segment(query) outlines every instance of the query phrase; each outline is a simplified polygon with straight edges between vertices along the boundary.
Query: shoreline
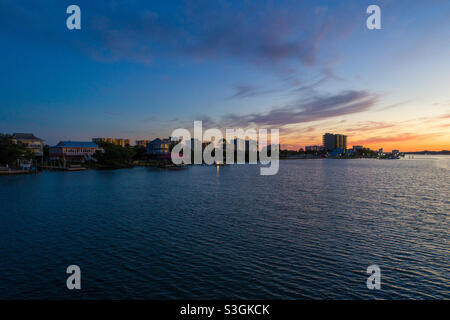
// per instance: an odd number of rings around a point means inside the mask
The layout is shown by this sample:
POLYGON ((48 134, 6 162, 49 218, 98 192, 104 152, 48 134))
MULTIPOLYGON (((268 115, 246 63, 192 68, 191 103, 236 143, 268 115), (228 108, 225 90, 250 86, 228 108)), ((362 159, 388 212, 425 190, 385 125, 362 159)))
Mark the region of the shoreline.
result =
POLYGON ((37 173, 37 172, 33 170, 34 171, 28 170, 10 170, 6 171, 0 171, 0 176, 18 175, 29 174, 37 173))
MULTIPOLYGON (((113 171, 123 169, 144 168, 169 169, 182 169, 175 166, 161 166, 154 163, 141 163, 130 166, 110 167, 105 166, 103 167, 76 167, 68 168, 45 166, 39 167, 39 171, 31 170, 0 170, 0 176, 8 176, 30 174, 34 174, 41 173, 44 171, 52 171, 73 172, 88 171, 92 170, 99 171, 113 171)), ((411 159, 407 157, 393 158, 343 158, 321 157, 314 158, 302 157, 283 157, 278 160, 344 160, 394 160, 411 159)), ((185 169, 191 166, 218 166, 215 164, 192 164, 181 167, 185 169)), ((428 156, 436 156, 434 155, 425 155, 428 156)), ((226 164, 227 166, 233 164, 226 164)), ((247 161, 245 164, 249 164, 247 161)))

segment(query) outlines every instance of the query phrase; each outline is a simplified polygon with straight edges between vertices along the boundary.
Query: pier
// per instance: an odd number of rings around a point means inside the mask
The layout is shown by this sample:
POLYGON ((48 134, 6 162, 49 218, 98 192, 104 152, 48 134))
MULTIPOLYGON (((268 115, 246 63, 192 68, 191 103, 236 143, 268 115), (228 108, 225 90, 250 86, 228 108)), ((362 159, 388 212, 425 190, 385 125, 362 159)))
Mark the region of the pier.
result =
POLYGON ((44 165, 39 167, 43 170, 47 170, 66 171, 83 171, 88 169, 79 165, 72 165, 67 167, 59 166, 44 165))
POLYGON ((5 175, 14 175, 29 174, 36 173, 36 171, 34 170, 0 170, 0 176, 5 175))

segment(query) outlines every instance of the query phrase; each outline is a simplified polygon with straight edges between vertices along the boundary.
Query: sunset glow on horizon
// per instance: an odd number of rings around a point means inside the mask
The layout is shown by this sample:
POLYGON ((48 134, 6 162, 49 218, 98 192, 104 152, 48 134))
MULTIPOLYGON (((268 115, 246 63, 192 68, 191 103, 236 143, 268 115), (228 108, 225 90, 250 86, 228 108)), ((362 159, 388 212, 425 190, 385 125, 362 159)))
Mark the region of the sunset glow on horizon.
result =
POLYGON ((450 3, 439 1, 377 1, 382 13, 382 30, 368 30, 366 8, 374 1, 307 1, 245 2, 241 1, 201 2, 193 1, 172 3, 137 1, 130 3, 76 1, 82 12, 82 30, 67 30, 66 25, 66 3, 53 0, 44 5, 34 1, 3 1, 0 5, 0 37, 2 44, 0 90, 0 133, 32 132, 52 146, 61 140, 89 141, 94 137, 113 137, 133 140, 168 137, 175 128, 191 128, 194 120, 202 120, 205 128, 279 128, 281 148, 294 150, 322 143, 322 135, 327 132, 348 135, 347 146, 360 145, 376 150, 429 151, 450 150, 450 3))

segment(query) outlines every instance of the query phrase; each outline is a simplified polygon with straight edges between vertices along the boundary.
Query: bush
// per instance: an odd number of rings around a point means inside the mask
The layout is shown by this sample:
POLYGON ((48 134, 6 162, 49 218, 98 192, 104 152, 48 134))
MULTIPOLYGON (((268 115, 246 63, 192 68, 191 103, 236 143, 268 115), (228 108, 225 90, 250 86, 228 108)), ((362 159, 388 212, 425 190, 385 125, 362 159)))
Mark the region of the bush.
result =
POLYGON ((113 168, 123 168, 132 166, 133 160, 137 152, 132 147, 128 146, 122 147, 122 146, 109 143, 99 143, 98 145, 104 149, 105 152, 97 151, 94 156, 97 161, 98 167, 113 168))
POLYGON ((31 159, 34 157, 33 153, 26 149, 25 145, 19 142, 16 144, 13 140, 12 136, 7 134, 0 134, 0 165, 7 165, 12 166, 17 159, 31 159))

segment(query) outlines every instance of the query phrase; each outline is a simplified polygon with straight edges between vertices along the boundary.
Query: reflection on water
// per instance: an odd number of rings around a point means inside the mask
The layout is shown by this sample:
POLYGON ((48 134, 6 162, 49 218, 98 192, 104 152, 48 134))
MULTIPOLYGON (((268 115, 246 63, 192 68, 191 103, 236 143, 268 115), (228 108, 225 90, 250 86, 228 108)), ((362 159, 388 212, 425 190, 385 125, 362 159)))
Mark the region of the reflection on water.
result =
POLYGON ((156 298, 332 298, 450 298, 449 235, 449 157, 434 157, 416 156, 412 160, 281 160, 279 173, 274 176, 260 176, 258 166, 238 165, 219 167, 194 166, 182 171, 167 171, 144 168, 117 171, 49 172, 36 175, 1 177, 0 182, 0 257, 0 298, 156 298), (78 292, 67 291, 65 268, 72 263, 82 268, 82 290, 78 292), (381 291, 369 291, 366 286, 366 268, 373 264, 380 265, 382 274, 381 291))

